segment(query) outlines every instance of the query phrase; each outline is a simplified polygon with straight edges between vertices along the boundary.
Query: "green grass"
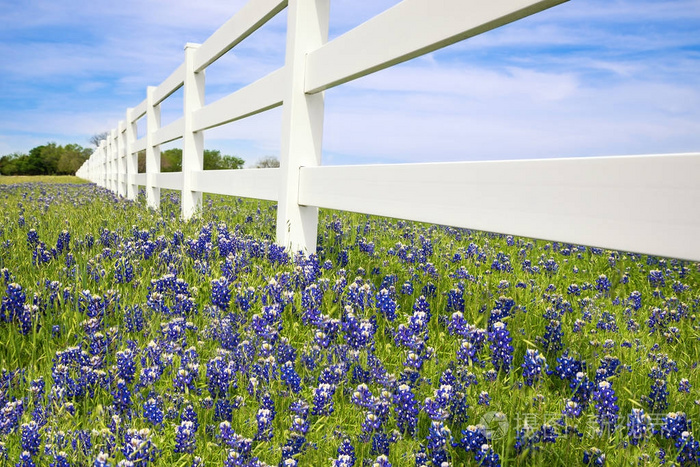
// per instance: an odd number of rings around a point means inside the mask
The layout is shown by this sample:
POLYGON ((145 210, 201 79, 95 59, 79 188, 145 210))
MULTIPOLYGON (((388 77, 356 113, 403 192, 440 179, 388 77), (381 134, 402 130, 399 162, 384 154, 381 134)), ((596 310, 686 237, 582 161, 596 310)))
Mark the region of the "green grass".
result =
POLYGON ((31 176, 12 176, 0 175, 0 185, 5 184, 39 183, 56 184, 82 184, 89 183, 88 181, 75 176, 47 176, 43 175, 31 176))

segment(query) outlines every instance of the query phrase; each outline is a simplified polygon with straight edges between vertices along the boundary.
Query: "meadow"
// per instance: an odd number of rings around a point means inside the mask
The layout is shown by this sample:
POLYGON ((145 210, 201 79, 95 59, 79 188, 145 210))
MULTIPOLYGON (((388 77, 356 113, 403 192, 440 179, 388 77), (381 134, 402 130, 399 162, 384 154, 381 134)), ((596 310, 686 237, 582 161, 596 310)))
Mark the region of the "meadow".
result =
POLYGON ((31 179, 0 185, 0 457, 5 465, 96 466, 292 466, 699 465, 700 445, 692 428, 700 420, 700 323, 700 265, 672 259, 332 211, 321 211, 317 254, 290 253, 274 244, 276 210, 273 203, 208 195, 197 219, 182 222, 178 193, 163 191, 160 211, 146 209, 142 195, 135 203, 76 179, 31 179))

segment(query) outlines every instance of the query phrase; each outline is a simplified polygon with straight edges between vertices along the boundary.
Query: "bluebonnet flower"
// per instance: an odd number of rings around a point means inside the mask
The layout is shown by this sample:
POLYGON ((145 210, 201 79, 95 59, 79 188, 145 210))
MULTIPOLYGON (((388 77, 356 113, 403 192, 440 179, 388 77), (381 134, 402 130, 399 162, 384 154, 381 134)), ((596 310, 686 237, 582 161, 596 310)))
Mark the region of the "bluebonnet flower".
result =
POLYGON ((414 314, 417 312, 425 313, 425 315, 421 315, 426 323, 430 321, 431 315, 430 305, 425 296, 421 295, 415 301, 413 306, 414 314))
POLYGON ((280 366, 280 379, 295 393, 299 393, 301 390, 301 377, 297 373, 294 367, 294 363, 291 361, 287 361, 284 365, 280 366))
POLYGON ((2 299, 2 303, 0 306, 0 320, 7 322, 11 322, 23 313, 26 300, 26 296, 21 285, 13 282, 8 284, 7 284, 5 296, 2 299))
POLYGON ((375 399, 372 393, 368 387, 366 383, 362 383, 357 386, 351 397, 351 401, 355 404, 361 407, 369 409, 375 404, 375 399))
POLYGON ((643 409, 633 408, 631 413, 628 416, 628 421, 627 426, 628 432, 628 436, 632 445, 637 445, 643 443, 644 441, 651 432, 651 418, 649 415, 645 414, 643 409))
POLYGON ((36 467, 36 465, 33 460, 31 455, 28 451, 24 451, 20 454, 19 458, 19 462, 14 466, 19 467, 36 467))
POLYGON ((41 441, 41 435, 39 431, 40 426, 33 420, 28 423, 23 424, 21 428, 22 433, 21 438, 21 446, 24 451, 29 452, 33 456, 38 454, 41 441))
POLYGON ((321 383, 318 387, 313 389, 313 404, 312 415, 329 415, 334 412, 333 398, 336 388, 334 384, 321 383))
POLYGON ((307 419, 300 416, 294 415, 292 418, 292 424, 290 428, 290 431, 305 435, 308 431, 309 427, 309 423, 307 419))
POLYGON ((116 353, 117 361, 117 371, 119 378, 121 378, 129 384, 130 384, 134 381, 136 369, 134 354, 131 349, 128 348, 116 353))
POLYGON ((355 465, 356 459, 355 449, 350 440, 346 438, 344 438, 337 450, 338 455, 337 459, 333 460, 333 467, 352 467, 355 465))
POLYGON ((433 397, 427 397, 424 402, 423 409, 430 418, 435 421, 446 420, 449 416, 448 408, 451 402, 453 402, 453 388, 451 385, 441 384, 440 388, 436 389, 433 397))
POLYGON ((576 402, 571 400, 566 402, 564 409, 562 411, 562 415, 569 418, 577 418, 581 415, 582 411, 581 406, 576 402))
POLYGON ((27 233, 26 243, 29 248, 30 249, 34 249, 39 243, 39 236, 35 229, 31 228, 27 233))
POLYGON ((414 434, 418 421, 419 406, 411 389, 408 385, 402 384, 397 389, 393 396, 393 400, 395 416, 398 429, 403 432, 414 434))
POLYGON ((570 399, 580 405, 582 410, 585 410, 588 406, 595 388, 595 384, 589 380, 587 376, 582 372, 578 372, 570 383, 569 387, 574 391, 570 399))
POLYGON ((212 304, 216 306, 225 311, 229 310, 229 306, 231 299, 231 292, 229 288, 229 280, 225 277, 220 277, 220 278, 211 282, 212 288, 211 296, 212 304))
POLYGON ((562 338, 563 336, 561 321, 552 319, 545 329, 545 333, 543 337, 538 336, 537 341, 539 343, 543 346, 544 351, 548 353, 553 353, 557 352, 563 348, 562 338))
POLYGON ((691 465, 695 464, 696 465, 700 464, 700 442, 694 439, 693 434, 685 430, 677 440, 676 438, 675 446, 677 451, 676 460, 681 466, 691 465))
POLYGON ((481 391, 479 395, 478 401, 478 405, 490 406, 491 398, 487 391, 481 391))
POLYGON ((151 397, 146 400, 143 405, 143 415, 146 420, 155 426, 162 425, 164 416, 162 405, 162 401, 160 401, 155 398, 151 397))
POLYGON ((175 428, 175 442, 174 453, 193 453, 196 448, 196 430, 192 421, 183 421, 175 428))
POLYGON ((354 313, 346 309, 346 315, 342 322, 342 328, 344 332, 346 342, 354 349, 358 350, 371 344, 373 341, 376 330, 374 324, 369 320, 361 320, 355 317, 354 313))
POLYGON ((596 288, 598 291, 602 293, 606 293, 610 291, 611 285, 612 285, 610 280, 606 275, 602 274, 596 279, 596 288))
POLYGON ((452 444, 453 439, 450 429, 440 421, 433 421, 430 426, 428 434, 426 438, 427 444, 427 449, 431 451, 431 460, 434 465, 441 465, 445 462, 449 462, 449 456, 446 449, 447 446, 452 444))
POLYGON ((690 393, 690 390, 692 386, 688 379, 686 378, 682 378, 679 382, 678 388, 678 392, 690 393))
POLYGON ((647 278, 649 282, 652 287, 665 287, 665 280, 663 272, 659 270, 650 270, 648 274, 647 278))
POLYGON ((507 374, 510 370, 513 358, 513 348, 511 344, 512 339, 505 323, 499 321, 493 324, 493 332, 489 332, 488 337, 492 354, 492 363, 496 371, 502 371, 507 374))
POLYGON ((269 441, 273 435, 273 429, 272 424, 273 418, 272 413, 269 409, 262 408, 257 411, 256 418, 258 429, 257 433, 255 436, 255 440, 269 441))
POLYGON ((372 465, 372 467, 391 467, 392 465, 389 461, 387 456, 383 454, 377 457, 372 465))
POLYGON ((658 377, 652 384, 650 391, 649 396, 643 398, 646 402, 651 412, 663 412, 668 406, 668 393, 666 380, 658 377))
POLYGON ((642 305, 642 294, 638 291, 634 290, 636 291, 631 292, 629 298, 628 297, 628 302, 632 309, 636 311, 640 309, 642 305))
POLYGON ((500 457, 493 449, 490 444, 483 444, 478 451, 475 452, 475 460, 479 466, 488 467, 500 467, 500 457))
POLYGON ((660 429, 656 429, 656 433, 660 433, 664 438, 676 440, 679 439, 683 432, 687 432, 691 431, 692 425, 691 420, 688 419, 685 413, 681 412, 669 412, 662 420, 660 429))
POLYGON ((151 434, 150 430, 146 429, 137 430, 133 429, 128 429, 124 436, 124 442, 122 448, 122 453, 128 461, 130 461, 137 465, 146 465, 156 460, 160 453, 158 449, 153 443, 151 439, 151 434))
POLYGON ((131 392, 127 386, 126 382, 121 378, 116 381, 116 388, 112 391, 113 399, 113 405, 119 414, 124 414, 130 416, 132 402, 131 397, 131 392))
POLYGON ((100 453, 96 456, 95 461, 93 465, 93 467, 111 467, 111 465, 108 461, 110 456, 106 453, 102 451, 100 451, 100 453))
POLYGON ((364 434, 371 434, 375 432, 381 430, 382 423, 382 419, 372 412, 367 412, 364 420, 361 425, 364 434))
POLYGON ((589 450, 584 451, 583 460, 583 465, 600 466, 604 466, 606 459, 605 453, 604 453, 599 449, 594 447, 589 450))
POLYGON ((388 289, 384 288, 376 295, 375 301, 378 311, 382 313, 391 323, 396 319, 396 313, 398 306, 395 299, 393 298, 388 289))
POLYGON ((593 394, 593 398, 596 402, 595 406, 597 413, 597 421, 601 429, 602 430, 607 433, 612 433, 615 431, 618 418, 619 406, 616 404, 617 398, 610 382, 606 381, 601 381, 598 385, 598 389, 593 394))
POLYGON ((524 363, 520 366, 523 368, 523 376, 526 385, 533 386, 540 379, 543 369, 546 371, 548 367, 546 363, 546 358, 540 354, 538 350, 532 349, 527 349, 524 359, 524 363))
POLYGON ((569 356, 568 350, 555 360, 558 363, 555 369, 556 374, 563 380, 565 379, 571 382, 576 378, 577 373, 584 371, 586 366, 585 362, 578 360, 572 356, 569 356))

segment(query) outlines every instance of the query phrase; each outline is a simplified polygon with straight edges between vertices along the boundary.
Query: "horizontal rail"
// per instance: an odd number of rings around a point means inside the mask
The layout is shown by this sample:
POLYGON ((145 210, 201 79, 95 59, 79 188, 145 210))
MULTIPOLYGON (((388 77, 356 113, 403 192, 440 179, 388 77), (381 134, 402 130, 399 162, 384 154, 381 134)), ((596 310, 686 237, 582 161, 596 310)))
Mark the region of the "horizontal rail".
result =
POLYGON ((145 186, 147 181, 146 174, 144 173, 140 173, 136 174, 128 174, 126 180, 128 184, 145 186))
POLYGON ((145 99, 142 101, 136 106, 132 109, 131 116, 131 123, 135 122, 141 118, 146 114, 147 105, 147 101, 145 99))
POLYGON ((256 81, 249 85, 194 112, 193 113, 193 123, 194 131, 199 131, 211 128, 254 115, 281 105, 283 98, 283 87, 286 74, 285 69, 281 68, 256 81))
POLYGON ((691 154, 514 161, 319 167, 301 168, 298 204, 350 211, 522 236, 700 261, 700 215, 700 154, 691 154))
POLYGON ((212 170, 192 172, 194 190, 217 194, 261 199, 274 201, 278 200, 279 169, 275 168, 255 169, 212 170))
POLYGON ((418 0, 405 0, 310 53, 307 58, 305 92, 316 93, 430 52, 559 4, 567 0, 436 0, 432 1, 418 0))
POLYGON ((153 146, 158 145, 166 143, 183 137, 184 131, 184 118, 182 117, 165 126, 160 128, 154 132, 153 141, 153 146))
POLYGON ((154 99, 154 105, 158 105, 169 96, 175 92, 181 87, 183 86, 185 74, 185 67, 183 62, 178 68, 155 89, 153 97, 154 99))
POLYGON ((147 145, 146 138, 147 137, 143 137, 139 139, 138 139, 132 144, 131 151, 132 154, 135 153, 145 150, 147 145))
POLYGON ((176 190, 182 190, 183 184, 183 176, 182 172, 170 172, 168 173, 154 173, 146 174, 146 180, 147 182, 150 176, 152 181, 152 186, 160 188, 176 190))
POLYGON ((201 46, 195 55, 194 66, 196 72, 200 72, 267 22, 287 6, 287 0, 253 0, 244 5, 238 12, 208 38, 201 46))

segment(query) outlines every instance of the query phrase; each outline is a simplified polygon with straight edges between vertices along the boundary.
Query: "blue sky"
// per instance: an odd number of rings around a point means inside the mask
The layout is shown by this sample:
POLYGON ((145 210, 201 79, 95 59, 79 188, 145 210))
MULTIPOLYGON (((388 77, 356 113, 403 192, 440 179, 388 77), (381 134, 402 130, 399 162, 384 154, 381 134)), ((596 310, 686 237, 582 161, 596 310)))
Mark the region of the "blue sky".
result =
MULTIPOLYGON (((700 151, 700 0, 572 0, 544 12, 326 92, 323 164, 444 161, 595 156, 700 151)), ((147 86, 160 84, 182 61, 185 42, 202 42, 245 3, 240 0, 123 0, 118 2, 70 0, 0 0, 0 155, 25 151, 47 142, 88 144, 89 136, 115 127, 127 109, 144 100, 147 86)), ((205 71, 208 103, 284 65, 285 11, 205 71)), ((280 109, 205 132, 205 146, 242 157, 250 164, 262 156, 279 154, 280 109)), ((395 4, 397 0, 331 0, 331 39, 395 4)), ((176 119, 183 106, 180 91, 163 103, 163 124, 176 119)))

